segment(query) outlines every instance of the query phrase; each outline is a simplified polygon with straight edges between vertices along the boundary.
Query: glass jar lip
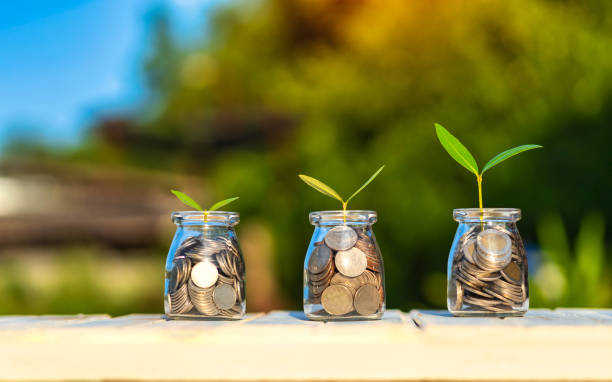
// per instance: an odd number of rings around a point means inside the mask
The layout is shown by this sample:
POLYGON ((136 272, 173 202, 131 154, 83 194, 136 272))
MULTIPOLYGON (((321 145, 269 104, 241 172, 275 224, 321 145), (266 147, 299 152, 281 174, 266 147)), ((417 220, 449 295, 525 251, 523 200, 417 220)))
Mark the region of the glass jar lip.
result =
POLYGON ((232 226, 239 223, 240 219, 240 214, 236 212, 222 211, 208 211, 206 221, 204 212, 200 211, 174 211, 171 215, 172 221, 177 225, 213 225, 232 226))
POLYGON ((347 223, 368 224, 374 224, 377 220, 377 212, 370 210, 326 210, 324 211, 314 211, 309 213, 309 219, 311 224, 315 225, 319 224, 328 225, 335 225, 347 223), (345 218, 345 213, 346 215, 346 221, 345 218))
POLYGON ((520 209, 516 208, 483 208, 482 211, 478 208, 460 208, 453 210, 453 219, 458 222, 481 222, 481 216, 484 221, 492 221, 515 222, 521 219, 522 213, 520 209))

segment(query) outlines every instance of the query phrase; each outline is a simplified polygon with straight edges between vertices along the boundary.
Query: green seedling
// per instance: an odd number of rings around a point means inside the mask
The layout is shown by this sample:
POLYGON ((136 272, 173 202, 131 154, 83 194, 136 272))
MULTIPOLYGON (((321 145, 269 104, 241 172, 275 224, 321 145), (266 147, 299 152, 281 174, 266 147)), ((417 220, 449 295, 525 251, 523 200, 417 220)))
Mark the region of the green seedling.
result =
POLYGON ((480 172, 477 164, 474 158, 465 146, 445 128, 439 124, 435 123, 436 134, 441 144, 453 159, 471 172, 476 175, 478 186, 479 207, 482 215, 483 210, 482 191, 482 184, 483 174, 488 170, 509 158, 522 152, 543 147, 540 145, 531 144, 518 146, 505 151, 495 156, 488 161, 480 172))
POLYGON ((189 206, 195 209, 204 213, 204 221, 207 222, 208 220, 208 213, 211 211, 215 211, 224 206, 240 198, 238 197, 234 197, 223 200, 218 202, 214 204, 208 209, 204 209, 196 202, 190 197, 184 193, 180 191, 174 190, 170 190, 180 201, 189 206))
POLYGON ((383 165, 358 189, 348 198, 345 200, 333 189, 324 183, 316 179, 306 175, 302 174, 298 175, 305 183, 313 188, 318 191, 324 194, 341 202, 344 214, 344 221, 346 224, 346 211, 349 201, 353 198, 375 179, 384 168, 385 166, 383 165))

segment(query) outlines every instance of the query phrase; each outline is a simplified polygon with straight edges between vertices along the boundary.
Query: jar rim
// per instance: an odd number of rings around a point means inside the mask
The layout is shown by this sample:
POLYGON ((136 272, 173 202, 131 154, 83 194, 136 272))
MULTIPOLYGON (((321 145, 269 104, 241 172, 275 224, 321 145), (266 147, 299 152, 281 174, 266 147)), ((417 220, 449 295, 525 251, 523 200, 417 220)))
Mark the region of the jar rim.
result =
POLYGON ((171 215, 172 221, 177 225, 225 225, 232 226, 236 224, 240 221, 240 215, 238 212, 222 211, 208 211, 206 221, 204 212, 200 211, 174 211, 171 215))
POLYGON ((522 215, 521 209, 517 208, 482 208, 482 212, 480 208, 461 208, 453 210, 453 219, 458 222, 477 222, 481 220, 481 218, 485 221, 500 221, 515 222, 521 219, 522 215))
POLYGON ((372 224, 377 221, 377 212, 372 210, 325 210, 323 211, 314 211, 309 213, 309 219, 312 225, 321 224, 331 225, 349 223, 372 224))

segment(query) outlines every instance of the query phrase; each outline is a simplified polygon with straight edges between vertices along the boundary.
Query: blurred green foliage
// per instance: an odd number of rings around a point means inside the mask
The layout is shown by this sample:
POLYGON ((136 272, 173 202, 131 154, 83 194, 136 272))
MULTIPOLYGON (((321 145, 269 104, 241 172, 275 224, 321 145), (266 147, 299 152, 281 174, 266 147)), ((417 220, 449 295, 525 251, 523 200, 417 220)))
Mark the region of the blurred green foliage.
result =
POLYGON ((87 246, 74 246, 52 251, 54 256, 48 251, 32 250, 13 254, 5 252, 0 260, 0 314, 54 314, 99 313, 118 315, 136 312, 159 312, 163 306, 160 295, 163 290, 163 274, 164 260, 161 256, 142 256, 146 253, 124 253, 121 257, 115 252, 87 246))
POLYGON ((558 214, 552 214, 545 217, 539 222, 537 229, 539 241, 543 255, 533 280, 535 287, 532 291, 532 301, 538 305, 551 307, 560 306, 572 306, 595 307, 610 306, 612 302, 612 278, 605 268, 606 255, 605 240, 605 229, 603 217, 600 213, 589 213, 582 219, 573 249, 570 245, 563 222, 558 214))
POLYGON ((343 195, 358 187, 361 180, 383 163, 387 168, 354 203, 352 208, 377 210, 380 218, 374 228, 385 259, 389 307, 405 309, 444 305, 444 269, 456 226, 451 217, 453 208, 477 206, 477 195, 471 174, 458 170, 436 140, 432 123, 440 122, 461 138, 477 157, 485 158, 521 143, 538 142, 546 148, 505 164, 486 178, 485 207, 518 207, 523 210, 522 233, 528 244, 541 240, 549 263, 557 265, 568 286, 561 295, 534 297, 535 304, 611 304, 610 299, 597 293, 605 283, 602 274, 610 274, 610 232, 604 233, 603 221, 612 221, 612 152, 609 148, 612 134, 612 2, 603 0, 586 2, 542 0, 499 2, 415 1, 265 0, 231 2, 218 8, 206 28, 205 37, 198 45, 187 47, 173 40, 163 13, 153 21, 153 47, 145 67, 151 107, 128 119, 131 139, 106 140, 94 133, 69 159, 101 164, 170 170, 208 178, 216 196, 241 195, 239 208, 244 220, 255 219, 273 232, 277 281, 291 308, 300 308, 302 263, 312 230, 307 219, 308 211, 337 208, 336 202, 320 196, 301 183, 295 175, 303 172, 336 186, 343 195), (570 257, 565 242, 577 236, 576 256, 570 257), (599 211, 579 225, 585 210, 599 211), (567 222, 567 230, 558 228, 560 218, 567 222), (538 220, 551 212, 560 217, 538 220))

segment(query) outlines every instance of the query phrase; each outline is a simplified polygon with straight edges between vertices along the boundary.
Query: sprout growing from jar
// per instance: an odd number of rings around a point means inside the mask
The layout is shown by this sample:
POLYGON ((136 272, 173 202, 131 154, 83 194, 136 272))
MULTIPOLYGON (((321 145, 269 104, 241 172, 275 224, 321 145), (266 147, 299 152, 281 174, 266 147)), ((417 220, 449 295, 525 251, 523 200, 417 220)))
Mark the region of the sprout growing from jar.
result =
POLYGON ((343 219, 346 224, 346 215, 347 205, 349 201, 353 198, 375 179, 384 168, 385 166, 383 165, 358 189, 348 198, 345 200, 333 189, 324 183, 316 179, 306 175, 302 174, 298 175, 305 183, 321 193, 337 200, 341 202, 343 210, 343 219))
POLYGON ((189 206, 199 211, 203 212, 204 216, 204 222, 208 222, 208 213, 211 211, 215 211, 224 206, 240 198, 238 197, 234 197, 223 200, 218 202, 214 204, 208 209, 204 209, 196 202, 190 197, 186 194, 180 191, 174 190, 170 190, 180 201, 189 206))
POLYGON ((480 171, 474 158, 465 146, 445 128, 439 124, 435 123, 436 134, 442 146, 454 160, 474 174, 476 175, 478 187, 478 195, 481 220, 483 219, 482 183, 483 174, 492 167, 504 161, 505 160, 522 152, 539 148, 543 146, 533 144, 523 145, 509 149, 491 158, 480 171))

